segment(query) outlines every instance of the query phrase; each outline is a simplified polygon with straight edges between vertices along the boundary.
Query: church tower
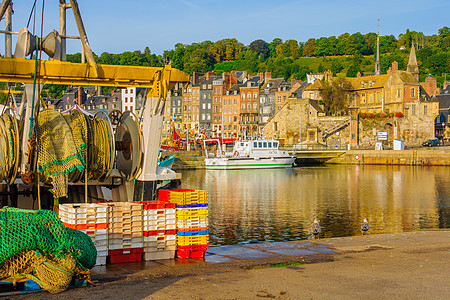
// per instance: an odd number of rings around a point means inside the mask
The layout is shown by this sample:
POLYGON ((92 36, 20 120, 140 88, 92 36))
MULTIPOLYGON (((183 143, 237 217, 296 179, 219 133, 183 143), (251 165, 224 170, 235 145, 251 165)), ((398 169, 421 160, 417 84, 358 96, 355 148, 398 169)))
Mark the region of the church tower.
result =
POLYGON ((419 70, 418 66, 415 51, 415 47, 413 42, 412 45, 409 60, 407 67, 407 71, 411 73, 418 82, 419 82, 419 70))

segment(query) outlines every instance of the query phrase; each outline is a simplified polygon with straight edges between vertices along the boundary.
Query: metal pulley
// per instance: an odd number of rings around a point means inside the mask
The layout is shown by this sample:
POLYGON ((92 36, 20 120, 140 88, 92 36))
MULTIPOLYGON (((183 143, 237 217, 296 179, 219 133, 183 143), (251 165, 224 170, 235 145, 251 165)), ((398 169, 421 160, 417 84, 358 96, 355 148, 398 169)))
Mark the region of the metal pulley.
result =
POLYGON ((116 128, 115 138, 116 164, 117 168, 125 180, 129 181, 135 179, 140 168, 142 153, 142 138, 139 124, 138 124, 136 115, 129 111, 125 111, 122 115, 119 120, 118 124, 116 128))

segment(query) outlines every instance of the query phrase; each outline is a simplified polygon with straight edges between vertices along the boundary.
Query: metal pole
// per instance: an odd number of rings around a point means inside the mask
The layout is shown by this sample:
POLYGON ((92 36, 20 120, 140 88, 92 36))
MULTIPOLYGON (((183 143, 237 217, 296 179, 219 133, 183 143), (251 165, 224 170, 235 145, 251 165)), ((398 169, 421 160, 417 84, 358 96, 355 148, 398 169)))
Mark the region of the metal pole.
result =
POLYGON ((64 61, 66 60, 66 11, 67 7, 66 4, 66 0, 60 0, 60 26, 61 46, 61 60, 64 61))
MULTIPOLYGON (((5 18, 5 31, 12 31, 12 4, 10 4, 7 8, 5 18)), ((6 33, 5 36, 5 57, 12 57, 12 36, 10 33, 6 33)))
POLYGON ((4 0, 1 5, 0 8, 0 21, 3 18, 8 7, 11 3, 12 0, 4 0))
MULTIPOLYGON (((73 12, 74 16, 82 43, 82 53, 84 50, 86 57, 87 61, 90 62, 94 63, 95 68, 96 72, 96 76, 98 76, 98 71, 93 54, 88 41, 87 36, 81 16, 81 14, 79 10, 78 4, 76 0, 70 0, 71 7, 73 12)), ((82 60, 83 58, 83 52, 82 54, 82 60)))

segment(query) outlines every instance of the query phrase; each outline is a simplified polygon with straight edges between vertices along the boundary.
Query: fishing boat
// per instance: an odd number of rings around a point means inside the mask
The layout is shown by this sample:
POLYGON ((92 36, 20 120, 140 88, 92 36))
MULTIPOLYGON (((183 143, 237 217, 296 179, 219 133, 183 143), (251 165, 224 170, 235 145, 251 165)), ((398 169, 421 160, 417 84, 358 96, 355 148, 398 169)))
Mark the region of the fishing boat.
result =
POLYGON ((233 151, 229 152, 223 151, 221 145, 220 140, 215 139, 204 140, 204 148, 206 153, 205 164, 205 169, 254 169, 277 168, 291 168, 295 160, 295 157, 290 155, 287 151, 279 148, 279 141, 272 139, 271 140, 265 139, 242 141, 236 141, 234 145, 233 151), (214 149, 214 151, 208 149, 214 149))

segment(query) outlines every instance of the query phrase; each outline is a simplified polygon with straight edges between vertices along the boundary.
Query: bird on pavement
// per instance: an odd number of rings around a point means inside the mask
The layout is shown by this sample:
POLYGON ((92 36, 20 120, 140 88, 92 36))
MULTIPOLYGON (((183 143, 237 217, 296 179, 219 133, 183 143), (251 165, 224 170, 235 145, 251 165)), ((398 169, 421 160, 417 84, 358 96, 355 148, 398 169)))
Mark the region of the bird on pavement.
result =
POLYGON ((312 225, 311 226, 311 233, 313 234, 314 238, 319 238, 319 235, 321 231, 320 223, 319 225, 320 220, 319 220, 316 218, 315 218, 312 225))
POLYGON ((367 233, 368 233, 368 231, 370 228, 368 221, 367 217, 366 219, 365 217, 361 226, 362 233, 363 235, 367 233))

